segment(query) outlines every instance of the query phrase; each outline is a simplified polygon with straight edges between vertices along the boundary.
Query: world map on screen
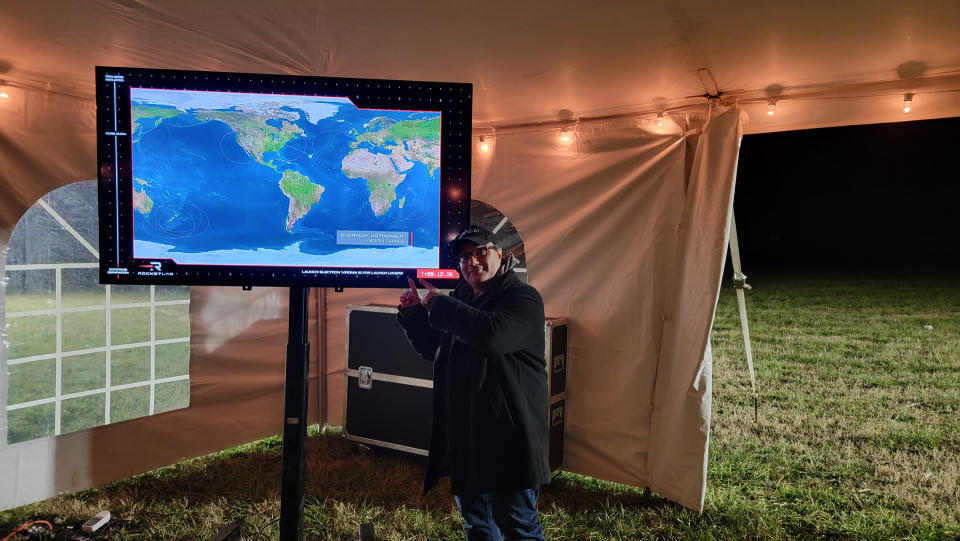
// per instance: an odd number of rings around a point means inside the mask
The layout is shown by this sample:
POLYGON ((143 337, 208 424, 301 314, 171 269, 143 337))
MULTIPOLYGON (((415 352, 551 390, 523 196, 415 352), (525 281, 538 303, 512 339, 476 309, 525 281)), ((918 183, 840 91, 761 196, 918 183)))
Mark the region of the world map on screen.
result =
POLYGON ((147 89, 135 88, 131 90, 131 126, 134 223, 134 258, 170 258, 181 264, 205 264, 352 267, 434 268, 439 262, 440 148, 440 112, 358 109, 346 98, 147 89))

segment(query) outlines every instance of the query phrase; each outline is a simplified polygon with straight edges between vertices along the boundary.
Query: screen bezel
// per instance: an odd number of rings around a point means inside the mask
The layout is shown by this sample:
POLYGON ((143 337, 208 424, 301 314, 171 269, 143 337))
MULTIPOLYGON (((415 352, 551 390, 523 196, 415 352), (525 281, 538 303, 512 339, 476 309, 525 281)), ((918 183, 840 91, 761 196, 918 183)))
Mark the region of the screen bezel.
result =
POLYGON ((440 262, 431 281, 440 288, 452 288, 458 279, 440 277, 460 275, 457 260, 447 249, 447 243, 469 222, 472 101, 472 84, 458 83, 174 70, 98 66, 96 70, 99 219, 100 223, 100 282, 106 284, 274 286, 353 287, 407 287, 407 279, 428 276, 427 269, 389 268, 187 264, 165 263, 160 271, 142 266, 154 260, 133 259, 133 187, 130 88, 144 88, 337 97, 348 98, 357 108, 437 111, 441 114, 440 212, 440 262))

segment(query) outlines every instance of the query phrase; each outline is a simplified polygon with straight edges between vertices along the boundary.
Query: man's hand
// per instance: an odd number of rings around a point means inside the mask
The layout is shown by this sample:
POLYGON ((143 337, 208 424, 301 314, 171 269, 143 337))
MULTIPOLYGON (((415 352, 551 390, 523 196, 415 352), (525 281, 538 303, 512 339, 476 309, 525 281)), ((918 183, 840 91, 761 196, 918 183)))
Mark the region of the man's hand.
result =
POLYGON ((402 291, 400 298, 400 306, 403 308, 411 307, 422 303, 415 284, 412 279, 408 277, 409 288, 402 291))
POLYGON ((427 293, 421 298, 418 293, 416 285, 412 279, 408 277, 408 282, 409 288, 404 290, 401 294, 400 299, 400 304, 401 308, 407 308, 420 304, 429 310, 432 304, 433 299, 442 294, 434 285, 429 282, 421 279, 420 283, 427 289, 427 293))
MULTIPOLYGON (((420 283, 427 289, 427 292, 422 299, 421 302, 428 311, 432 306, 432 301, 438 296, 442 294, 436 287, 426 280, 420 279, 420 283)), ((410 280, 411 285, 414 283, 410 280)))

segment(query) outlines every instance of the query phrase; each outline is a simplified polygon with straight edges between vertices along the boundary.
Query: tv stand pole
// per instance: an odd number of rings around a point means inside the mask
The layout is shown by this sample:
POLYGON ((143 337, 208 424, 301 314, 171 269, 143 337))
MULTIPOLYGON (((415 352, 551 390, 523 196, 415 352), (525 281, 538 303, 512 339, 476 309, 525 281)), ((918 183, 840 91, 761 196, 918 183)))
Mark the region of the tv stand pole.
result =
POLYGON ((307 427, 309 344, 307 337, 308 309, 308 286, 290 286, 288 342, 286 353, 286 372, 282 450, 282 481, 281 490, 280 541, 301 541, 304 493, 305 450, 307 427))

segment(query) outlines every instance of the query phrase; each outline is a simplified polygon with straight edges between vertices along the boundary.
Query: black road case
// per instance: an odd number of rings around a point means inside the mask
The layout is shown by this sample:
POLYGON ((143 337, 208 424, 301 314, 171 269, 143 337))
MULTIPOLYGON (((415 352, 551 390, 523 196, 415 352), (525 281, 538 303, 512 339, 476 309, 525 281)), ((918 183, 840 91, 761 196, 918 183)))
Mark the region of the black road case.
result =
POLYGON ((432 414, 432 363, 422 359, 409 343, 402 328, 396 320, 397 307, 377 305, 349 306, 347 310, 345 429, 348 439, 422 455, 428 454, 432 414))
POLYGON ((545 322, 545 356, 548 373, 548 417, 550 430, 549 435, 549 466, 554 475, 562 469, 566 410, 567 327, 567 320, 560 318, 547 318, 545 322))
MULTIPOLYGON (((349 305, 347 309, 345 428, 348 439, 359 442, 421 455, 428 455, 432 415, 432 363, 421 358, 408 342, 402 328, 396 320, 397 307, 378 305, 349 305)), ((544 405, 550 426, 549 464, 554 473, 562 469, 564 429, 566 413, 566 353, 567 323, 565 319, 549 318, 544 322, 550 403, 544 405)))

